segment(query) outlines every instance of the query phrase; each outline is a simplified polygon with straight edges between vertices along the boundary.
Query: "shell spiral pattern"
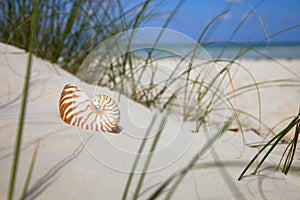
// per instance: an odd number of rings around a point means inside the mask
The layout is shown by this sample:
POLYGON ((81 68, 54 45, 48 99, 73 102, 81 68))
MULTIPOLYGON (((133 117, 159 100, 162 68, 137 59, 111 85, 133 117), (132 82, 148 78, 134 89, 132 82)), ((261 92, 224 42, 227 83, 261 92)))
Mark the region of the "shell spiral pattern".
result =
POLYGON ((95 131, 110 132, 115 132, 118 126, 120 119, 120 112, 118 107, 116 103, 113 99, 106 95, 96 95, 93 101, 91 101, 87 94, 78 87, 72 84, 67 84, 62 91, 59 102, 59 106, 60 116, 63 121, 71 125, 79 127, 83 129, 95 131))

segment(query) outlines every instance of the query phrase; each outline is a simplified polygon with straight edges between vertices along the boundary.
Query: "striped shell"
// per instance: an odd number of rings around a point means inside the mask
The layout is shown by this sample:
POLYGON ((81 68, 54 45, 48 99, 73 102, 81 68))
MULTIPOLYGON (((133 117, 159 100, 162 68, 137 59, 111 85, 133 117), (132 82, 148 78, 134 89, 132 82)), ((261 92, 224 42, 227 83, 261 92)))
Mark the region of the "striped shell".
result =
POLYGON ((108 96, 104 95, 96 95, 92 102, 86 94, 86 93, 76 86, 72 84, 67 84, 62 91, 59 102, 59 108, 61 119, 65 122, 71 125, 79 127, 83 129, 95 131, 110 132, 115 132, 118 126, 120 119, 120 112, 118 107, 114 100, 108 96))

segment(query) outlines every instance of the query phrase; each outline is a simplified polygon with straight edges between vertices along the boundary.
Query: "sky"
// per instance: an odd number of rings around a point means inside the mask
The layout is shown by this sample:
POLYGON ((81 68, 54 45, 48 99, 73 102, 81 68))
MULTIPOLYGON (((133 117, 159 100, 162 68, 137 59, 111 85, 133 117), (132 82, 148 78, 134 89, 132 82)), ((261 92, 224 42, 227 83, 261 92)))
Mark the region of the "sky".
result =
MULTIPOLYGON (((300 25, 300 0, 267 0, 263 1, 259 0, 187 0, 168 27, 185 34, 190 37, 196 40, 210 22, 218 15, 225 11, 228 11, 220 16, 214 25, 210 27, 209 31, 204 35, 204 41, 227 41, 230 39, 236 42, 257 42, 269 38, 268 41, 273 42, 300 42, 300 26, 278 35, 279 32, 296 25, 300 25), (232 36, 242 20, 246 18, 245 22, 241 25, 233 36, 232 36)), ((144 25, 145 26, 150 26, 161 27, 163 23, 163 19, 167 17, 170 12, 175 7, 177 0, 166 0, 160 9, 161 14, 144 25)))

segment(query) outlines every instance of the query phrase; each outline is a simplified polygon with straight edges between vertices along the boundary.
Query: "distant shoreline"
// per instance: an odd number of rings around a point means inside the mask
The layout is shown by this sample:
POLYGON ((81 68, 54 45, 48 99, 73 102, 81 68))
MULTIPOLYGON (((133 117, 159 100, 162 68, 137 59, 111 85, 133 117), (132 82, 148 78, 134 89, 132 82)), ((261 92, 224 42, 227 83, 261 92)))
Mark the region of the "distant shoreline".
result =
MULTIPOLYGON (((265 60, 280 59, 295 60, 300 59, 300 43, 290 44, 292 43, 286 43, 260 44, 241 44, 243 43, 235 44, 216 43, 212 44, 201 45, 212 59, 243 59, 250 60, 248 59, 259 60, 265 60)), ((195 46, 195 44, 182 44, 165 44, 166 50, 160 49, 155 48, 156 54, 161 57, 168 56, 176 56, 171 51, 175 52, 184 54, 191 51, 195 46)), ((135 52, 142 58, 146 58, 148 55, 148 49, 143 47, 143 45, 140 46, 142 47, 135 52)))

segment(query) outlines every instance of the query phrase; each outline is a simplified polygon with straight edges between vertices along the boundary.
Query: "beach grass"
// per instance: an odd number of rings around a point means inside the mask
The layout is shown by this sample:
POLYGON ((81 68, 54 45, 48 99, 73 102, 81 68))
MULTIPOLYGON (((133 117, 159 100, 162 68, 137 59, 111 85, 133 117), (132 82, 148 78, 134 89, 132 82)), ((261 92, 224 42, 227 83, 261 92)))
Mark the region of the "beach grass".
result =
MULTIPOLYGON (((128 178, 127 181, 122 197, 123 200, 125 200, 126 199, 128 194, 129 188, 131 184, 132 179, 135 173, 137 164, 138 164, 140 157, 141 154, 144 148, 148 137, 152 128, 153 128, 153 124, 155 123, 157 117, 155 115, 152 120, 150 125, 149 126, 146 134, 145 137, 142 142, 138 151, 138 153, 136 157, 132 166, 132 168, 128 178)), ((139 192, 135 193, 138 194, 138 193, 139 192)))
MULTIPOLYGON (((210 114, 219 109, 230 110, 230 116, 225 116, 227 121, 222 128, 191 160, 183 169, 169 177, 150 195, 149 199, 154 199, 160 196, 167 187, 171 187, 165 198, 170 200, 185 176, 194 169, 197 161, 216 141, 223 134, 230 128, 232 115, 240 130, 243 131, 240 115, 246 115, 256 120, 258 124, 273 132, 261 119, 261 88, 280 86, 299 86, 299 75, 289 71, 295 76, 295 80, 289 80, 281 79, 261 82, 257 82, 254 76, 242 65, 238 61, 248 52, 255 52, 263 57, 264 54, 257 51, 255 47, 269 41, 270 39, 290 30, 300 27, 300 24, 280 31, 274 34, 270 34, 265 24, 261 22, 261 27, 266 31, 266 38, 249 46, 251 38, 240 49, 233 59, 225 59, 221 56, 232 42, 234 37, 248 19, 260 5, 261 1, 247 12, 244 19, 236 26, 218 57, 209 59, 206 64, 223 66, 217 75, 208 83, 204 83, 200 78, 195 80, 191 79, 191 71, 200 66, 189 65, 185 71, 176 76, 175 72, 181 63, 174 67, 174 71, 170 75, 168 81, 160 85, 152 81, 147 87, 143 87, 141 80, 149 65, 159 60, 172 59, 172 55, 167 57, 162 56, 157 58, 155 48, 163 33, 163 29, 157 38, 145 59, 141 59, 133 53, 129 52, 117 59, 112 61, 103 75, 105 78, 96 81, 97 85, 104 86, 117 91, 150 108, 159 107, 161 111, 178 107, 174 102, 179 94, 184 91, 183 119, 188 121, 194 108, 188 107, 190 96, 195 93, 197 97, 197 104, 196 115, 191 118, 197 122, 193 131, 198 132, 207 122, 210 114), (256 91, 258 102, 258 116, 254 116, 242 110, 236 109, 233 101, 239 96, 251 91, 256 91), (233 65, 237 65, 251 77, 252 83, 238 88, 234 87, 230 71, 233 65), (166 95, 170 86, 178 80, 186 80, 181 88, 176 90, 170 95, 166 95), (125 89, 129 82, 131 89, 143 88, 132 93, 125 89), (221 83, 226 77, 229 81, 228 85, 222 85, 221 83), (223 92, 222 87, 231 88, 230 92, 223 92), (205 103, 207 95, 211 95, 210 101, 205 103), (227 107, 217 107, 225 103, 227 107), (213 89, 215 93, 209 93, 213 89), (141 73, 136 76, 137 71, 141 73), (192 85, 192 90, 188 89, 192 85)), ((19 158, 21 154, 21 148, 30 78, 31 63, 33 54, 50 61, 61 65, 66 70, 76 74, 87 55, 101 42, 122 31, 141 27, 147 20, 160 15, 159 10, 160 4, 149 0, 136 4, 125 11, 120 0, 115 1, 116 6, 109 6, 111 1, 64 1, 58 2, 54 0, 43 2, 35 0, 33 4, 28 1, 10 1, 0 3, 1 17, 0 24, 2 28, 0 32, 1 41, 23 48, 29 52, 22 104, 9 185, 8 199, 13 199, 19 158), (102 11, 94 9, 98 6, 102 11)), ((293 161, 298 140, 300 122, 299 113, 284 129, 268 142, 255 146, 255 148, 261 148, 257 155, 251 160, 238 179, 241 180, 258 156, 270 147, 266 154, 255 169, 255 174, 275 147, 281 143, 285 135, 295 128, 295 133, 293 138, 288 144, 278 165, 283 162, 282 172, 287 174, 293 161)), ((207 41, 212 33, 216 31, 221 18, 232 10, 226 9, 211 20, 199 35, 197 42, 202 43, 207 41)), ((138 199, 151 159, 151 154, 155 149, 160 136, 159 131, 151 147, 148 158, 144 166, 144 170, 135 188, 133 198, 138 199)), ((142 142, 122 194, 122 199, 128 199, 128 194, 139 158, 139 154, 143 151, 147 136, 142 142)), ((39 141, 36 145, 22 194, 21 199, 25 198, 29 183, 32 175, 38 151, 39 141)), ((164 22, 162 28, 167 28, 185 1, 178 1, 164 22)), ((289 70, 279 63, 273 58, 265 57, 284 69, 289 70)), ((154 118, 146 133, 149 133, 156 118, 154 118)), ((157 72, 154 66, 152 80, 157 72)), ((191 52, 192 61, 196 52, 191 52)), ((163 130, 163 122, 159 130, 163 130)))
POLYGON ((202 156, 209 151, 210 151, 213 146, 218 138, 227 131, 231 123, 230 119, 229 121, 225 122, 224 125, 217 135, 216 133, 212 138, 211 137, 208 141, 194 156, 180 171, 175 173, 170 176, 152 193, 148 199, 156 199, 161 195, 162 195, 164 191, 167 187, 171 185, 171 187, 168 191, 165 197, 165 199, 171 199, 177 189, 181 183, 183 179, 188 173, 192 171, 201 157, 202 156))
MULTIPOLYGON (((32 50, 34 54, 51 62, 60 64, 63 68, 72 73, 76 73, 82 62, 94 47, 102 41, 122 31, 140 26, 155 15, 159 15, 158 9, 161 3, 155 3, 151 0, 149 0, 137 3, 125 10, 122 5, 120 0, 113 2, 104 0, 104 1, 60 1, 51 0, 46 2, 38 1, 39 20, 37 29, 35 33, 35 48, 32 50)), ((2 28, 0 31, 0 37, 2 42, 8 43, 29 51, 29 33, 32 33, 31 26, 33 3, 29 0, 19 0, 15 1, 0 2, 0 24, 2 28)))
POLYGON ((285 150, 283 153, 281 160, 279 162, 278 167, 278 169, 280 165, 284 156, 286 155, 285 161, 282 168, 282 173, 287 174, 292 164, 296 150, 297 145, 298 141, 300 122, 300 110, 299 108, 299 112, 287 126, 267 143, 262 145, 262 147, 260 150, 253 158, 245 168, 242 172, 238 179, 239 180, 241 180, 247 171, 251 166, 258 158, 258 156, 262 154, 267 148, 269 148, 263 157, 258 163, 256 168, 254 170, 253 174, 256 174, 259 169, 277 145, 281 143, 285 135, 286 136, 294 127, 295 131, 294 136, 292 140, 290 141, 285 150))
MULTIPOLYGON (((28 46, 29 53, 28 56, 27 68, 24 81, 24 86, 21 106, 21 110, 19 118, 19 122, 18 129, 15 142, 15 147, 12 166, 11 170, 10 181, 9 185, 8 198, 9 200, 13 199, 14 192, 16 183, 19 160, 21 152, 21 149, 23 133, 25 122, 25 120, 27 104, 28 93, 30 85, 30 80, 32 61, 33 52, 35 41, 35 34, 37 30, 37 26, 39 17, 38 8, 38 2, 39 1, 35 0, 33 4, 32 20, 31 21, 30 25, 32 31, 30 35, 30 38, 28 46)), ((32 170, 29 170, 29 172, 27 176, 27 180, 24 186, 24 189, 23 194, 27 193, 26 192, 26 189, 30 180, 30 178, 32 174, 32 170)), ((36 157, 36 153, 35 153, 32 160, 31 164, 30 169, 33 169, 34 163, 36 157)))

